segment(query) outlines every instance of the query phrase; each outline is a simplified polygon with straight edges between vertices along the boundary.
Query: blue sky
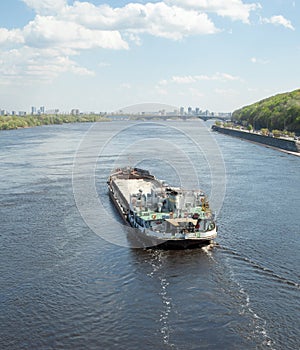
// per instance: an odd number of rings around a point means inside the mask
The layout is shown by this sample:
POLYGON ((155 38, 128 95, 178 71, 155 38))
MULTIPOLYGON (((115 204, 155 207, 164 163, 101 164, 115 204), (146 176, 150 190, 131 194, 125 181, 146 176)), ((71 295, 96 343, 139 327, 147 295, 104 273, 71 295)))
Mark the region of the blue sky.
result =
POLYGON ((47 110, 57 108, 61 111, 69 111, 73 108, 78 108, 82 111, 114 111, 127 106, 142 103, 162 103, 177 106, 191 106, 218 112, 228 112, 266 97, 299 88, 300 66, 300 0, 274 0, 249 1, 241 0, 162 0, 158 1, 94 0, 85 1, 61 0, 1 0, 0 8, 0 109, 30 111, 31 106, 45 106, 47 110))

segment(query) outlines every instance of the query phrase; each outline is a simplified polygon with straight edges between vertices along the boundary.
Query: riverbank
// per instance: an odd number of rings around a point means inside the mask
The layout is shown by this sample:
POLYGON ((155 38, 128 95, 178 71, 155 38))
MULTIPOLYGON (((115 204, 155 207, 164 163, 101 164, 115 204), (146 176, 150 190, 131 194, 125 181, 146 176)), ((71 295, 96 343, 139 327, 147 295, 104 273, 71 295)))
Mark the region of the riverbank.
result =
POLYGON ((95 122, 105 122, 111 120, 100 115, 87 114, 81 115, 50 115, 46 114, 44 115, 39 115, 17 116, 0 116, 0 130, 10 130, 24 128, 46 125, 56 125, 70 123, 95 122))
POLYGON ((235 137, 271 148, 287 153, 298 156, 300 156, 300 145, 298 141, 292 140, 267 136, 252 132, 239 130, 231 128, 227 128, 215 125, 213 125, 212 130, 231 136, 235 137))

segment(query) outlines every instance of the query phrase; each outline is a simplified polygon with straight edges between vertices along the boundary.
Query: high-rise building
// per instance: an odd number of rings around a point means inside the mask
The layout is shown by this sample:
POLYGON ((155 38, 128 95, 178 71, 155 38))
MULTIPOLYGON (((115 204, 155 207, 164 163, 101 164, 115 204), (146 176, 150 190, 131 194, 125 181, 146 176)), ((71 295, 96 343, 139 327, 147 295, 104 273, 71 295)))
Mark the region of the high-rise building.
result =
POLYGON ((72 109, 71 112, 72 115, 79 115, 80 112, 79 109, 72 109))
POLYGON ((46 110, 45 113, 46 114, 58 114, 59 113, 59 109, 48 109, 50 110, 46 110))
POLYGON ((184 107, 180 107, 180 114, 181 116, 184 115, 184 107))
POLYGON ((35 106, 32 106, 31 109, 31 114, 34 115, 37 113, 37 110, 35 106))

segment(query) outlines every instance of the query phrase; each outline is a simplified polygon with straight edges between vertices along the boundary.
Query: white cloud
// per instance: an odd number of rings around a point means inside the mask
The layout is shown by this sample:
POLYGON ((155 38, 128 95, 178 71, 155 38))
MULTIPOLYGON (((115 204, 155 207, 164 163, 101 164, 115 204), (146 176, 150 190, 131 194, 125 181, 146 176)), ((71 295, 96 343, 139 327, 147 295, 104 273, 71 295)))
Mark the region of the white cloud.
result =
POLYGON ((191 10, 187 10, 174 6, 170 7, 162 3, 158 3, 154 4, 146 4, 145 7, 147 20, 143 28, 133 28, 132 30, 139 33, 145 32, 155 36, 169 38, 167 39, 179 40, 186 36, 193 35, 213 34, 219 31, 218 30, 206 14, 191 10))
POLYGON ((262 22, 265 23, 277 25, 281 25, 288 29, 295 30, 291 22, 281 15, 276 15, 278 16, 273 16, 270 18, 262 18, 262 22))
POLYGON ((26 75, 29 77, 41 77, 46 80, 50 80, 56 77, 60 73, 67 72, 71 72, 77 75, 94 75, 94 73, 84 67, 80 67, 77 63, 71 60, 67 57, 57 56, 47 60, 43 57, 42 59, 29 61, 27 66, 26 75))
POLYGON ((172 82, 180 84, 188 84, 196 82, 197 80, 196 76, 192 77, 194 76, 173 76, 171 80, 172 82))
POLYGON ((5 60, 2 60, 0 68, 1 83, 8 83, 13 80, 14 83, 22 83, 29 84, 36 81, 50 82, 60 74, 63 73, 70 72, 76 75, 85 75, 90 76, 95 74, 92 71, 80 66, 74 61, 67 57, 62 55, 61 52, 53 49, 37 49, 26 47, 10 50, 5 53, 5 60))
POLYGON ((241 80, 239 77, 231 75, 227 73, 220 73, 218 72, 210 76, 206 75, 196 75, 190 76, 192 75, 184 76, 173 76, 170 81, 170 82, 174 83, 183 84, 189 84, 194 83, 198 81, 224 81, 222 82, 228 81, 241 80))
MULTIPOLYGON (((36 17, 22 28, 9 30, 5 28, 0 28, 0 48, 4 50, 1 58, 3 62, 1 70, 2 74, 15 74, 16 78, 23 76, 50 79, 64 72, 87 75, 93 74, 89 69, 82 67, 72 58, 77 55, 83 50, 90 50, 95 48, 121 50, 129 49, 129 42, 139 45, 143 44, 140 37, 144 34, 174 40, 181 40, 186 37, 194 35, 205 35, 218 33, 219 30, 205 12, 213 12, 219 15, 248 22, 250 13, 257 8, 257 4, 245 4, 240 0, 162 0, 158 2, 148 2, 144 4, 132 2, 122 7, 113 7, 109 5, 96 5, 87 1, 49 0, 20 0, 36 12, 36 17), (16 58, 19 53, 21 58, 16 58), (40 74, 43 70, 45 74, 40 74)), ((229 75, 219 73, 213 77, 199 76, 174 76, 171 82, 181 84, 193 83, 201 80, 221 80, 226 81, 236 78, 229 75)))
POLYGON ((127 43, 122 39, 120 33, 117 31, 112 31, 90 30, 77 23, 58 20, 52 16, 38 16, 25 27, 24 26, 23 33, 26 45, 33 47, 60 47, 74 49, 90 49, 95 47, 99 47, 109 49, 127 49, 128 47, 127 43))
POLYGON ((213 80, 230 81, 242 80, 241 79, 241 78, 237 76, 234 76, 230 74, 226 73, 216 73, 214 77, 213 76, 213 80))
POLYGON ((27 6, 33 9, 36 13, 46 15, 55 14, 64 9, 67 5, 67 0, 22 0, 27 6))
POLYGON ((5 28, 0 28, 0 45, 7 44, 12 44, 10 43, 19 44, 24 42, 24 40, 21 31, 18 29, 9 30, 5 28))
POLYGON ((249 23, 250 12, 262 7, 257 3, 244 4, 242 0, 193 0, 167 0, 168 3, 173 4, 187 8, 200 10, 202 11, 215 13, 220 16, 224 17, 228 17, 234 20, 239 20, 245 23, 249 23))
POLYGON ((89 2, 75 1, 69 5, 67 0, 21 0, 36 12, 36 17, 22 28, 9 30, 5 28, 0 28, 0 48, 4 49, 4 54, 2 59, 5 63, 6 71, 17 72, 20 76, 30 72, 30 76, 39 76, 36 62, 32 67, 26 59, 28 52, 23 59, 10 62, 5 53, 8 48, 13 48, 23 53, 28 50, 35 54, 39 52, 44 61, 40 63, 40 71, 45 70, 45 76, 55 76, 60 72, 64 72, 64 65, 75 74, 92 74, 88 69, 81 68, 69 57, 79 55, 82 50, 88 50, 96 48, 125 50, 129 48, 128 42, 132 42, 137 45, 141 45, 141 35, 146 33, 153 36, 176 40, 180 40, 186 36, 212 34, 219 31, 205 13, 176 6, 168 5, 163 1, 155 3, 149 2, 145 4, 135 3, 130 3, 123 7, 115 8, 108 5, 101 5, 97 6, 89 2), (56 51, 55 56, 44 56, 45 49, 56 51))
POLYGON ((168 83, 169 82, 165 79, 161 79, 163 80, 160 80, 158 84, 161 86, 166 86, 168 83))
POLYGON ((249 60, 253 63, 256 64, 267 64, 270 62, 267 60, 261 59, 259 58, 253 57, 249 60))
POLYGON ((133 33, 125 33, 124 35, 127 39, 135 44, 135 45, 140 46, 142 45, 142 41, 140 37, 140 36, 133 33))
POLYGON ((147 33, 159 37, 163 37, 168 39, 179 40, 188 35, 193 35, 212 34, 218 31, 213 22, 208 18, 207 14, 198 11, 175 6, 169 6, 164 2, 140 4, 138 3, 130 3, 121 8, 113 8, 107 5, 96 6, 87 2, 82 2, 75 1, 74 5, 66 8, 61 14, 62 18, 67 21, 71 20, 81 24, 88 28, 104 30, 108 30, 112 29, 135 34, 147 33))
POLYGON ((13 83, 22 78, 27 81, 50 81, 59 75, 66 72, 70 72, 76 75, 93 75, 94 73, 90 70, 77 64, 70 56, 75 56, 79 54, 81 50, 97 48, 112 49, 128 49, 128 44, 122 39, 121 35, 118 31, 104 30, 92 30, 76 23, 63 21, 58 19, 53 16, 44 16, 38 15, 22 29, 12 30, 8 30, 4 28, 0 28, 0 44, 4 50, 2 54, 2 63, 0 73, 5 81, 8 76, 16 78, 10 80, 13 83), (7 50, 7 46, 13 44, 15 48, 12 50, 7 50))

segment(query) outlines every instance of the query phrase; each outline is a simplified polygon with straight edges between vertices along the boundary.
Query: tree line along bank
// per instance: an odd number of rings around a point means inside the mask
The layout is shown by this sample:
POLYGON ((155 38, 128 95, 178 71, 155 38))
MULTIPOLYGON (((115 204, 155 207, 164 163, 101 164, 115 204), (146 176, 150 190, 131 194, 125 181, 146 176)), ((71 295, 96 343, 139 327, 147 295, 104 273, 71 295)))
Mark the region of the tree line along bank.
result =
POLYGON ((94 122, 107 121, 110 120, 100 115, 93 114, 73 115, 48 115, 38 115, 16 116, 0 116, 0 130, 10 130, 14 129, 32 127, 44 125, 49 125, 69 123, 94 122))

